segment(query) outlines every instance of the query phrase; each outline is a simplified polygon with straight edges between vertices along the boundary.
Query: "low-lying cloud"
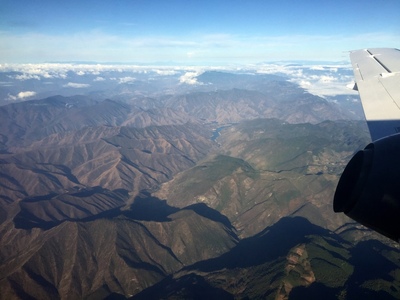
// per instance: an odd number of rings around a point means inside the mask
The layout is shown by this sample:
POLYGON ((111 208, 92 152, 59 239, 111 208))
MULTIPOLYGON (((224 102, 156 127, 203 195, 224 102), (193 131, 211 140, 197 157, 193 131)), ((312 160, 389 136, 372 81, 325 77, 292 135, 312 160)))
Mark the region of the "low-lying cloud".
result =
POLYGON ((77 83, 69 82, 67 84, 63 85, 64 87, 79 88, 85 88, 90 86, 90 84, 77 83))
POLYGON ((129 83, 136 81, 136 78, 128 76, 120 78, 119 77, 118 81, 120 84, 129 83))
POLYGON ((187 72, 179 78, 180 83, 183 83, 187 84, 192 85, 203 84, 197 81, 197 76, 199 76, 202 72, 195 71, 193 72, 187 72))
POLYGON ((33 91, 22 91, 24 92, 19 92, 16 96, 8 94, 8 100, 14 100, 12 101, 19 100, 23 100, 23 99, 32 97, 36 95, 37 93, 33 91))
MULTIPOLYGON (((307 63, 287 61, 283 62, 222 66, 195 66, 173 65, 166 66, 142 65, 85 64, 63 63, 29 64, 0 64, 0 72, 19 72, 7 75, 10 80, 6 82, 7 86, 20 85, 19 90, 24 89, 17 81, 37 80, 44 84, 58 84, 62 87, 80 89, 87 88, 96 82, 106 81, 111 85, 113 80, 116 84, 129 84, 144 78, 150 79, 154 76, 176 76, 179 84, 196 85, 202 85, 197 79, 203 72, 213 70, 225 72, 244 72, 250 74, 272 74, 286 77, 288 81, 295 83, 309 92, 321 96, 330 96, 344 94, 357 94, 347 87, 353 85, 353 73, 350 63, 307 63), (86 75, 78 78, 75 75, 86 75)), ((23 99, 25 94, 17 95, 18 90, 12 90, 8 99, 23 99)))

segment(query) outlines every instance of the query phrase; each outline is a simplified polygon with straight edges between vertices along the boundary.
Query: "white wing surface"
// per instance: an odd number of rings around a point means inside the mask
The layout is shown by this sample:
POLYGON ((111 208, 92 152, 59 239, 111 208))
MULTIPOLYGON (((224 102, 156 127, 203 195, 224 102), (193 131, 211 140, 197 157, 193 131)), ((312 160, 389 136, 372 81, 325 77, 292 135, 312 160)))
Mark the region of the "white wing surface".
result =
POLYGON ((350 57, 353 69, 357 88, 359 92, 372 140, 376 140, 380 138, 400 132, 400 50, 389 48, 375 48, 371 49, 358 50, 350 52, 350 57))

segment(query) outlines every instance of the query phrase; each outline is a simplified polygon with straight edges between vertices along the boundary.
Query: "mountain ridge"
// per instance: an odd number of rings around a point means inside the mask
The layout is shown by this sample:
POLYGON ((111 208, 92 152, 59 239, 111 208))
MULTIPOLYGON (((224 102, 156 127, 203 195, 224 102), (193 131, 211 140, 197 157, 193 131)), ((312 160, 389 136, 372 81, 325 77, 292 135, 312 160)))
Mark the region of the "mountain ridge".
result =
MULTIPOLYGON (((355 151, 368 143, 368 131, 362 121, 342 121, 355 117, 343 111, 343 106, 310 94, 295 84, 274 77, 243 74, 236 76, 217 73, 192 74, 198 82, 176 84, 186 73, 180 70, 171 75, 147 80, 148 75, 135 72, 135 78, 116 76, 113 82, 101 81, 89 88, 90 96, 57 97, 0 107, 1 148, 0 165, 0 299, 39 298, 87 299, 144 297, 152 295, 174 298, 205 296, 209 297, 287 299, 305 298, 326 293, 341 300, 358 294, 397 298, 400 288, 400 279, 395 270, 399 265, 398 247, 332 211, 331 201, 337 181, 345 165, 355 151), (380 264, 374 264, 361 254, 363 247, 371 247, 367 253, 380 264), (104 84, 105 89, 113 84, 113 90, 96 90, 104 84), (382 278, 364 275, 376 272, 382 278)), ((97 77, 88 74, 85 79, 97 77)))

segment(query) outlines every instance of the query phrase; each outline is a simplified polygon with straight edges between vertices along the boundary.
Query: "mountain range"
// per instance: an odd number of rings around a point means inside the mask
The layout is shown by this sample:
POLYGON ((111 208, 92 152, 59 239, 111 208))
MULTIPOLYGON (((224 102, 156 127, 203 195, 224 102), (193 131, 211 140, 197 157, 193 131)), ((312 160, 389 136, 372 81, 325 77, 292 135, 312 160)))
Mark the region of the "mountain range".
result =
POLYGON ((335 299, 391 299, 400 297, 400 256, 397 245, 332 210, 333 193, 340 175, 349 159, 370 141, 366 125, 339 104, 308 93, 295 84, 276 76, 206 72, 196 77, 198 86, 179 88, 149 95, 140 88, 140 84, 122 86, 108 94, 109 98, 99 98, 103 91, 76 96, 56 96, 7 104, 0 107, 0 299, 121 299, 240 298, 297 299, 325 297, 335 299))

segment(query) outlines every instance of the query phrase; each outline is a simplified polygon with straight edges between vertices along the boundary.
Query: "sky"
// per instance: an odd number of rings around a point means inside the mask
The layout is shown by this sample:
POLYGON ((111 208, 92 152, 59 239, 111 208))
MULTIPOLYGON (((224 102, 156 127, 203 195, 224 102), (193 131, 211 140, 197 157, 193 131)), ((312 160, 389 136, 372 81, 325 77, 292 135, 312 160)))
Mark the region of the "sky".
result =
POLYGON ((204 0, 200 1, 168 0, 117 0, 113 1, 71 0, 0 0, 0 63, 35 63, 72 61, 150 63, 209 64, 242 64, 275 61, 309 60, 316 61, 339 61, 348 60, 348 50, 372 47, 400 47, 400 0, 371 1, 347 0, 281 0, 277 1, 263 0, 204 0))

